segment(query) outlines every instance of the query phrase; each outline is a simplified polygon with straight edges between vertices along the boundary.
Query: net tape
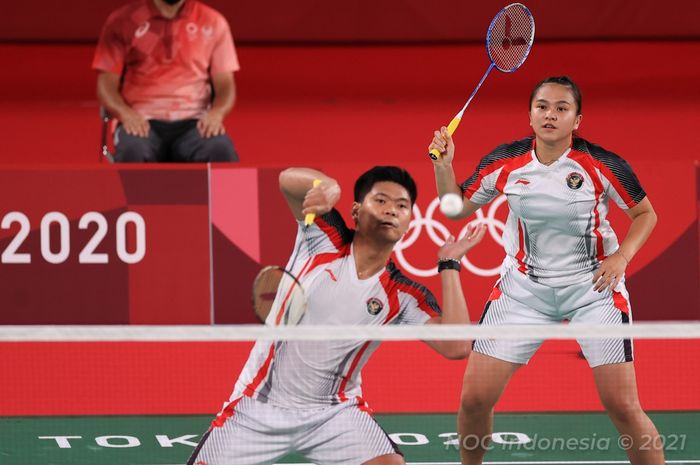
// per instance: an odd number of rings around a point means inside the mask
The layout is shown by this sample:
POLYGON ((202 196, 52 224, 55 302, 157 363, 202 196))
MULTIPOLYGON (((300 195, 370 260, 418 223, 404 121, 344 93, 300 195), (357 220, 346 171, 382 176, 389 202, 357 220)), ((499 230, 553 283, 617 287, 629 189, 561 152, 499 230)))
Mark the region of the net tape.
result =
POLYGON ((24 326, 20 325, 0 326, 0 342, 31 342, 54 341, 76 342, 89 341, 241 341, 268 340, 302 340, 311 341, 334 340, 381 340, 392 341, 415 340, 533 339, 598 339, 621 338, 646 339, 700 339, 700 321, 687 322, 640 322, 623 326, 586 325, 580 324, 478 326, 474 325, 366 326, 286 326, 273 327, 262 325, 201 325, 191 326, 183 325, 171 326, 111 325, 107 326, 73 325, 24 326))

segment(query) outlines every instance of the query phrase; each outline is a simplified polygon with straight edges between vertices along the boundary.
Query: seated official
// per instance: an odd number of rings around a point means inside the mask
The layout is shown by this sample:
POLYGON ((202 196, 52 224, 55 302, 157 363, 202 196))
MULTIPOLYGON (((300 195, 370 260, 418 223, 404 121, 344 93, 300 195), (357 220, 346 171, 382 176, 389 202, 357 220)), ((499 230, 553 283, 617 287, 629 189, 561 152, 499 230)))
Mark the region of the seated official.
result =
POLYGON ((233 41, 227 21, 220 13, 196 0, 137 0, 118 9, 110 15, 102 31, 92 65, 97 72, 97 94, 101 104, 119 121, 114 137, 116 162, 230 162, 239 160, 232 141, 226 134, 223 120, 233 107, 235 99, 234 72, 240 69, 233 41))

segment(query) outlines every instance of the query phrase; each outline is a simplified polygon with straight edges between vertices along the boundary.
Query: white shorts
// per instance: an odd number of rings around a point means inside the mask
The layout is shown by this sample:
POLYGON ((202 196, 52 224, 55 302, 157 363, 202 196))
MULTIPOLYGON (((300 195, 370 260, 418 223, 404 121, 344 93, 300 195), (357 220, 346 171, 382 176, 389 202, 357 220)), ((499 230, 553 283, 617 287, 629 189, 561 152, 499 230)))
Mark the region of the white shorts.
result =
POLYGON ((231 416, 220 426, 212 426, 205 434, 186 465, 270 465, 290 453, 298 453, 317 465, 358 465, 384 454, 400 454, 397 447, 364 407, 354 399, 336 405, 312 409, 288 409, 255 400, 244 396, 236 405, 231 416))
MULTIPOLYGON (((631 310, 628 294, 622 280, 613 293, 608 290, 601 293, 593 290, 593 284, 588 281, 579 284, 556 288, 540 284, 514 269, 507 272, 497 283, 485 307, 479 325, 491 326, 527 324, 532 325, 558 324, 566 319, 572 324, 609 325, 622 325, 631 323, 631 310)), ((633 361, 633 348, 631 339, 583 339, 578 341, 583 353, 591 367, 629 361, 633 361)), ((542 344, 544 339, 525 339, 521 340, 476 340, 472 348, 476 352, 509 362, 525 365, 542 344)))

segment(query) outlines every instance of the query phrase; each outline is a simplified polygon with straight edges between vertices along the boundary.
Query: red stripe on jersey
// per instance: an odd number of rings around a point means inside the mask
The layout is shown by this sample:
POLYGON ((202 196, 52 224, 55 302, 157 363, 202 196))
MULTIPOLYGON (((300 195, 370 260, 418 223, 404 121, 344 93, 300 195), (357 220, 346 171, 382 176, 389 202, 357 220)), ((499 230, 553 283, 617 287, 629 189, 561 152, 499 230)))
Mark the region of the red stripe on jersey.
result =
POLYGON ((336 248, 340 250, 347 245, 343 240, 341 235, 336 228, 331 225, 324 220, 320 215, 315 218, 315 223, 318 225, 322 232, 324 232, 328 238, 336 248))
POLYGON ((603 247, 603 240, 602 235, 599 230, 600 224, 600 216, 598 207, 603 190, 602 182, 596 171, 595 166, 596 162, 590 155, 580 152, 572 150, 569 154, 569 158, 575 161, 587 172, 593 183, 595 192, 594 219, 594 233, 596 237, 596 248, 597 250, 596 257, 599 262, 602 262, 605 258, 603 247))
POLYGON ((383 324, 389 323, 398 313, 400 309, 400 303, 398 297, 399 290, 408 294, 416 300, 418 308, 431 317, 440 316, 430 305, 425 293, 419 288, 400 281, 391 279, 392 273, 386 270, 380 276, 379 280, 387 296, 389 305, 389 311, 383 324))
POLYGON ((351 379, 354 372, 362 357, 362 356, 370 344, 370 341, 366 341, 356 355, 347 373, 343 378, 338 390, 338 398, 342 401, 346 401, 345 388, 349 379, 351 379))
MULTIPOLYGON (((349 254, 350 249, 349 245, 347 245, 337 252, 324 253, 316 255, 307 259, 299 273, 299 279, 314 269, 319 266, 333 261, 349 254)), ((289 290, 282 303, 281 308, 286 308, 286 304, 291 295, 294 288, 292 286, 289 290)), ((278 312, 275 322, 276 325, 279 325, 285 312, 278 312)))
MULTIPOLYGON (((399 282, 395 284, 397 289, 410 295, 415 299, 418 304, 418 307, 424 312, 428 314, 431 318, 434 317, 439 316, 427 303, 425 294, 419 289, 410 285, 399 282)), ((397 304, 398 306, 398 299, 397 304)))
POLYGON ((241 396, 228 404, 224 409, 213 421, 211 427, 221 427, 225 422, 228 418, 233 417, 235 407, 240 401, 242 398, 241 396))
POLYGON ((328 273, 329 273, 331 279, 335 282, 337 282, 337 278, 333 272, 332 270, 327 268, 325 271, 328 273))
POLYGON ((245 388, 244 393, 247 396, 252 396, 262 381, 267 375, 273 358, 274 358, 274 344, 271 344, 269 352, 267 357, 265 361, 254 378, 245 388))
MULTIPOLYGON (((296 287, 296 282, 291 286, 289 287, 280 307, 279 308, 283 310, 287 308, 287 303, 296 287)), ((277 315, 275 319, 275 325, 280 325, 284 315, 287 312, 283 311, 278 311, 277 315)))
POLYGON ((502 291, 500 289, 500 280, 493 289, 489 296, 487 300, 490 301, 498 300, 501 296, 502 295, 502 291))
POLYGON ((532 161, 532 157, 530 151, 525 153, 514 158, 507 159, 501 171, 498 176, 496 183, 496 188, 499 192, 503 193, 509 176, 512 172, 526 165, 532 161))
POLYGON ((519 265, 518 270, 522 272, 522 273, 526 273, 527 269, 526 265, 524 261, 525 256, 524 247, 524 234, 520 220, 518 220, 519 249, 515 257, 519 265))
POLYGON ((299 279, 313 270, 319 266, 332 262, 338 259, 350 255, 350 246, 349 244, 342 247, 339 251, 335 252, 322 253, 314 256, 309 259, 302 269, 299 274, 299 279))
POLYGON ((373 411, 363 398, 359 396, 356 396, 357 405, 358 409, 371 415, 373 414, 373 411))
MULTIPOLYGON (((590 154, 584 152, 572 151, 572 153, 575 153, 590 160, 590 165, 596 168, 609 180, 613 187, 620 196, 627 206, 634 206, 635 202, 631 196, 630 196, 617 177, 608 167, 605 163, 595 158, 590 154)), ((577 159, 576 161, 581 162, 577 159)))
POLYGON ((493 163, 480 171, 475 182, 470 186, 466 189, 463 195, 469 199, 474 195, 479 188, 483 179, 490 174, 501 168, 501 167, 507 163, 507 160, 498 160, 493 163))
POLYGON ((617 177, 602 161, 594 158, 589 154, 584 153, 584 156, 591 158, 591 163, 608 179, 622 199, 627 206, 631 207, 636 205, 634 199, 630 196, 617 177))
MULTIPOLYGON (((309 267, 312 262, 314 257, 309 257, 302 267, 298 275, 298 279, 302 277, 308 270, 309 267)), ((291 296, 294 289, 292 285, 287 292, 280 307, 282 309, 286 308, 287 301, 291 296)), ((275 319, 275 325, 280 325, 282 319, 285 312, 283 311, 279 311, 275 319)))
MULTIPOLYGON (((520 158, 530 154, 531 148, 522 154, 512 158, 503 158, 495 161, 481 170, 475 182, 465 190, 463 194, 469 198, 471 198, 480 186, 482 181, 485 177, 499 169, 508 165, 515 160, 519 160, 520 158)), ((522 167, 527 163, 523 163, 522 167)))
POLYGON ((387 295, 388 302, 389 306, 389 310, 383 324, 386 324, 394 318, 398 314, 400 307, 398 296, 396 289, 392 287, 392 282, 390 278, 390 274, 385 270, 380 276, 379 280, 387 295))
POLYGON ((299 279, 307 273, 311 264, 316 256, 312 256, 308 258, 304 264, 298 274, 298 279, 299 279))
POLYGON ((617 291, 613 291, 613 300, 614 306, 624 314, 629 315, 629 307, 627 299, 621 293, 617 291))

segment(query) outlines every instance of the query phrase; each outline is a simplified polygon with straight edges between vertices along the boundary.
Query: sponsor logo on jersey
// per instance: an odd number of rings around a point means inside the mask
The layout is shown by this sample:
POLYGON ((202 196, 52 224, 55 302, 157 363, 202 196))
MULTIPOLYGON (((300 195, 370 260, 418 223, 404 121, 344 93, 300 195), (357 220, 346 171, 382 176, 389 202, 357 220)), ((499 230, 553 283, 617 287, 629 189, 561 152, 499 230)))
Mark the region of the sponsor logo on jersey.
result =
POLYGON ((150 27, 150 23, 147 21, 142 24, 142 25, 138 27, 134 33, 135 38, 140 38, 142 37, 146 34, 150 27))
POLYGON ((582 185, 584 180, 583 176, 579 173, 575 172, 570 172, 566 178, 567 186, 571 189, 575 190, 579 189, 582 185))
POLYGON ((521 184, 526 185, 530 183, 530 181, 521 178, 516 181, 515 184, 521 184))
POLYGON ((367 311, 372 315, 377 315, 383 308, 383 304, 381 300, 377 298, 373 297, 369 299, 368 299, 366 305, 367 303, 367 311))
POLYGON ((203 35, 207 38, 211 38, 212 36, 214 31, 213 26, 203 26, 201 30, 203 35))

